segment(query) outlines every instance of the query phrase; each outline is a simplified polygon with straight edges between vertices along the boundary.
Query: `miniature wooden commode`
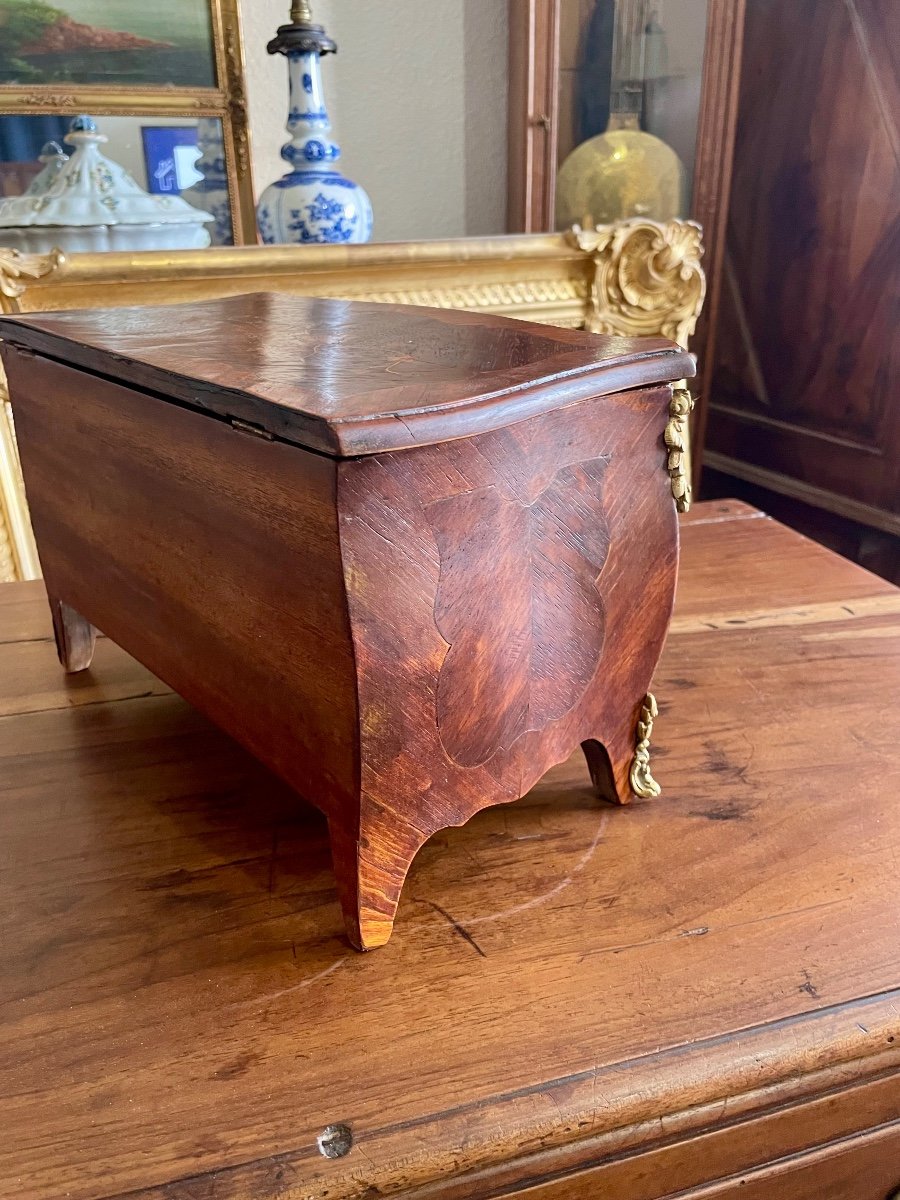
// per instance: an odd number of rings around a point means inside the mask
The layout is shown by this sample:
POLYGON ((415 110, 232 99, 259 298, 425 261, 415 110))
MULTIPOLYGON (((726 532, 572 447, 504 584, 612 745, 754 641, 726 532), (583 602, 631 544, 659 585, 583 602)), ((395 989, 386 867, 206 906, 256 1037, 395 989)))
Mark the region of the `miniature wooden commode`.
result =
POLYGON ((667 341, 599 336, 456 311, 258 294, 187 305, 6 317, 0 326, 26 484, 62 662, 72 672, 89 666, 97 626, 213 719, 327 815, 343 913, 352 942, 366 950, 387 942, 409 863, 429 836, 493 804, 515 800, 581 743, 597 787, 618 802, 657 790, 649 771, 650 681, 670 618, 679 552, 675 496, 683 495, 680 441, 688 400, 670 384, 693 373, 691 356, 667 341))

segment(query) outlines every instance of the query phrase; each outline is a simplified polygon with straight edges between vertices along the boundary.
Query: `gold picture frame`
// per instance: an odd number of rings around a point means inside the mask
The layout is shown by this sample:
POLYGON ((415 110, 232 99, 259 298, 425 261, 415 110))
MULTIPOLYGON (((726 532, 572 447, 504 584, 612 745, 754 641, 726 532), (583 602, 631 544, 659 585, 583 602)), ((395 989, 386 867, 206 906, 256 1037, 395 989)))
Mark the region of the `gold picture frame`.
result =
POLYGON ((70 88, 53 84, 0 84, 0 113, 8 115, 78 114, 132 116, 211 117, 221 119, 225 152, 225 162, 235 244, 256 244, 257 238, 252 177, 242 34, 237 0, 205 0, 209 7, 213 46, 213 59, 216 87, 74 85, 70 88))

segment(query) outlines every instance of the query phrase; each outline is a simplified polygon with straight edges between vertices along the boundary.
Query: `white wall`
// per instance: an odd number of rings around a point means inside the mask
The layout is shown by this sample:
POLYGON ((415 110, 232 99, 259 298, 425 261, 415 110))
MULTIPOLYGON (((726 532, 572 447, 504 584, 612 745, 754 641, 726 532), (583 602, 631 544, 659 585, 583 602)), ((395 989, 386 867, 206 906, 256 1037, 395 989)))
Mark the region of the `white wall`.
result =
MULTIPOLYGON (((375 241, 501 233, 505 227, 506 189, 507 0, 334 0, 313 0, 313 15, 337 42, 339 53, 323 59, 324 85, 335 136, 343 149, 342 170, 369 190, 375 214, 375 241)), ((258 191, 286 170, 278 152, 287 136, 283 128, 286 111, 287 68, 282 56, 267 56, 264 45, 287 18, 288 0, 244 0, 242 8, 255 183, 258 191)))

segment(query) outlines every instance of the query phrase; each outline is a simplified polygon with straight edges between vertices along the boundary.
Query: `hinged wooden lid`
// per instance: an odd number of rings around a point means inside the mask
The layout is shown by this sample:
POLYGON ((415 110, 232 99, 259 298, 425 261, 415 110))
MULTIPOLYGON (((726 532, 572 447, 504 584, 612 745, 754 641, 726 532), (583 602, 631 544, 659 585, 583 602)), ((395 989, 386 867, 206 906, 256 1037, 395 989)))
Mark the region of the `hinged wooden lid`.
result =
POLYGON ((590 397, 674 381, 694 374, 693 357, 666 339, 604 336, 462 311, 259 293, 179 305, 27 314, 0 318, 0 337, 8 343, 229 420, 237 419, 261 432, 332 456, 351 457, 458 439, 506 425, 590 397))

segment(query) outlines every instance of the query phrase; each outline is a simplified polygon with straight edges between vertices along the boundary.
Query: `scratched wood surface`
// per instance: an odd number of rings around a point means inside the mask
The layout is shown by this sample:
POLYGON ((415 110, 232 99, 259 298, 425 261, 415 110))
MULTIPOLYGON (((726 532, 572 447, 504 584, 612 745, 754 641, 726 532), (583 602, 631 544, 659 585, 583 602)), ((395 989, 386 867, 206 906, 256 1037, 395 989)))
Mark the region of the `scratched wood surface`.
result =
POLYGON ((900 1183, 900 976, 896 866, 900 852, 900 712, 900 592, 739 504, 698 505, 684 522, 682 572, 673 628, 654 685, 662 707, 654 735, 654 765, 664 796, 618 810, 595 800, 580 752, 515 804, 489 810, 428 842, 412 865, 393 942, 372 957, 345 946, 322 818, 104 637, 89 673, 67 679, 59 672, 40 584, 7 585, 0 593, 0 1194, 21 1200, 326 1198, 403 1194, 455 1200, 523 1193, 533 1200, 576 1200, 588 1195, 644 1200, 671 1194, 780 1200, 879 1200, 900 1183), (316 1138, 334 1122, 349 1125, 354 1143, 344 1158, 325 1158, 316 1138))

